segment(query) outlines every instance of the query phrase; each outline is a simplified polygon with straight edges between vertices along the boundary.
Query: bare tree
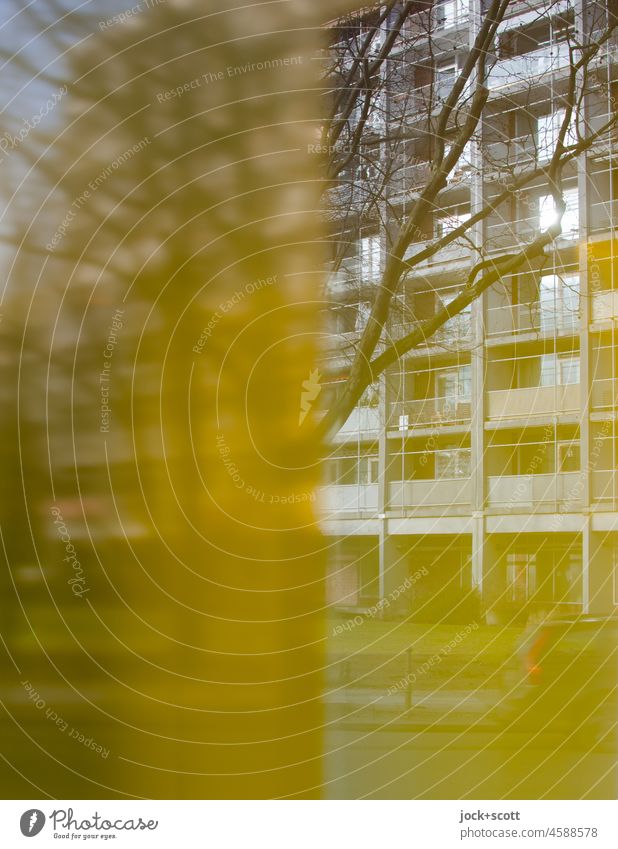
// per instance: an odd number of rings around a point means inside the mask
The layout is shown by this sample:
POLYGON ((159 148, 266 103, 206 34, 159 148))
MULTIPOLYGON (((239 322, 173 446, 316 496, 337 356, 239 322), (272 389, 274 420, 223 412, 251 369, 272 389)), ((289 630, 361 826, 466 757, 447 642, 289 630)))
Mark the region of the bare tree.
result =
MULTIPOLYGON (((340 391, 317 427, 321 438, 336 432, 378 376, 414 348, 424 344, 492 286, 523 270, 539 268, 561 233, 566 204, 564 183, 575 171, 578 159, 601 145, 615 132, 616 113, 591 121, 583 105, 600 83, 596 70, 604 49, 615 40, 617 17, 610 4, 581 21, 572 10, 556 10, 553 0, 529 6, 531 25, 546 26, 552 14, 559 42, 553 59, 546 48, 532 53, 535 72, 550 79, 559 66, 564 70, 552 98, 559 107, 543 137, 531 133, 522 153, 506 128, 497 127, 491 93, 496 86, 516 83, 521 88, 514 108, 533 115, 532 84, 526 76, 533 64, 507 61, 517 49, 530 52, 530 44, 517 48, 512 34, 499 26, 512 11, 527 11, 524 4, 510 0, 492 0, 476 26, 474 39, 460 69, 442 65, 446 48, 438 17, 445 7, 430 3, 389 3, 333 24, 326 78, 331 114, 324 123, 321 142, 328 182, 324 201, 332 232, 332 271, 337 273, 355 248, 363 226, 385 234, 384 260, 371 283, 357 287, 353 297, 368 304, 357 337, 341 350, 327 377, 338 379, 340 391), (427 317, 401 306, 406 291, 423 277, 427 262, 463 244, 470 257, 466 275, 453 281, 447 302, 427 317), (526 233, 510 234, 507 246, 487 234, 487 224, 499 218, 508 221, 512 204, 526 204, 542 186, 554 211, 526 233), (441 230, 431 225, 444 205, 444 191, 464 172, 471 185, 483 173, 483 194, 466 216, 445 216, 441 230)), ((372 266, 371 257, 360 252, 359 264, 372 266)), ((335 305, 341 294, 329 296, 335 305)))

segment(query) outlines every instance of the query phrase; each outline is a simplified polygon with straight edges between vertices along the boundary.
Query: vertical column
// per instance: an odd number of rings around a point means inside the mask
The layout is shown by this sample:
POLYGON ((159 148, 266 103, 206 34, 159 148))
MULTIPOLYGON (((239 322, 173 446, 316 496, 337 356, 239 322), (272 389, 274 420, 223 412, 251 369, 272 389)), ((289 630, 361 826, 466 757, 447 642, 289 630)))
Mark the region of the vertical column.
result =
POLYGON ((379 541, 380 598, 388 601, 388 605, 384 605, 384 615, 393 618, 407 614, 410 604, 409 589, 405 586, 409 573, 408 538, 402 535, 398 536, 389 534, 388 521, 384 520, 381 523, 379 541))
MULTIPOLYGON (((471 333, 471 362, 472 384, 471 425, 471 487, 472 535, 472 587, 478 591, 485 607, 485 579, 491 556, 486 535, 484 512, 485 503, 484 438, 485 403, 485 363, 484 336, 486 292, 472 304, 471 333)), ((470 189, 470 211, 473 216, 484 204, 484 181, 482 147, 483 123, 481 118, 472 145, 473 168, 470 189)), ((473 44, 479 28, 481 16, 481 5, 479 0, 470 0, 469 19, 469 44, 473 44)), ((474 227, 472 236, 475 247, 482 249, 485 242, 485 226, 483 220, 474 227)))
POLYGON ((612 535, 592 530, 591 522, 587 521, 582 536, 582 580, 583 612, 587 614, 600 615, 606 615, 614 612, 613 585, 613 553, 616 543, 613 539, 612 535))
POLYGON ((473 583, 481 596, 482 608, 490 625, 494 620, 494 610, 497 604, 505 599, 506 583, 506 568, 502 548, 498 543, 495 537, 486 533, 483 520, 475 519, 473 527, 473 583))
POLYGON ((383 517, 386 512, 388 505, 388 469, 389 447, 387 437, 387 430, 388 416, 390 401, 388 389, 388 382, 384 373, 380 376, 379 407, 379 424, 378 447, 378 492, 377 511, 380 517, 383 517))
MULTIPOLYGON (((596 536, 592 531, 590 509, 591 500, 590 477, 591 464, 590 423, 590 403, 593 376, 591 365, 590 336, 589 331, 592 307, 592 298, 588 270, 589 238, 589 221, 588 198, 589 175, 588 158, 584 155, 577 158, 579 226, 580 234, 578 256, 580 295, 580 471, 581 510, 584 515, 584 525, 581 536, 582 543, 582 611, 589 614, 596 604, 594 588, 590 577, 597 567, 596 536)), ((575 24, 578 40, 583 43, 586 30, 584 0, 575 0, 575 24)), ((580 108, 579 120, 585 127, 588 123, 588 96, 585 96, 580 108)))
POLYGON ((478 591, 482 597, 483 589, 484 561, 485 527, 483 516, 473 516, 472 535, 472 575, 471 577, 472 587, 478 591))

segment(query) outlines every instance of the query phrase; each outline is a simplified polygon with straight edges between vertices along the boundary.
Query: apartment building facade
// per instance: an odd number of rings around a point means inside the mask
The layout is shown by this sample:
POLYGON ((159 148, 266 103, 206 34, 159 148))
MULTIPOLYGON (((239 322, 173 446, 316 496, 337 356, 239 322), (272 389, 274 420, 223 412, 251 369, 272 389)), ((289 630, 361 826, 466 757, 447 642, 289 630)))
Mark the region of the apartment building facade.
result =
MULTIPOLYGON (((323 527, 330 553, 329 599, 332 604, 360 611, 380 602, 383 615, 442 618, 458 607, 465 620, 471 599, 477 598, 488 621, 514 621, 537 609, 608 614, 618 605, 618 391, 618 239, 618 136, 614 130, 564 167, 562 232, 539 262, 503 278, 389 370, 366 393, 328 448, 322 493, 323 527)), ((428 35, 393 47, 389 62, 402 72, 400 86, 390 82, 379 95, 379 112, 365 132, 388 135, 391 126, 406 127, 401 168, 390 177, 378 213, 350 215, 370 180, 366 161, 355 167, 327 199, 334 243, 347 245, 329 277, 329 335, 324 346, 325 373, 345 367, 364 326, 389 246, 390 216, 402 221, 429 174, 432 143, 422 125, 447 95, 468 54, 484 12, 480 0, 445 0, 408 17, 405 27, 428 35)), ((483 117, 411 249, 410 255, 465 220, 502 191, 507 178, 550 159, 562 121, 574 41, 605 26, 613 3, 582 0, 512 2, 498 29, 487 79, 489 94, 483 117)), ((385 335, 399 339, 415 321, 430 317, 457 294, 475 261, 511 251, 551 225, 557 213, 544 175, 474 226, 469 233, 415 268, 403 283, 385 335)), ((578 126, 568 129, 572 138, 599 127, 618 109, 618 38, 610 36, 594 61, 595 82, 582 101, 578 126)), ((323 386, 322 404, 332 403, 341 380, 323 386)))

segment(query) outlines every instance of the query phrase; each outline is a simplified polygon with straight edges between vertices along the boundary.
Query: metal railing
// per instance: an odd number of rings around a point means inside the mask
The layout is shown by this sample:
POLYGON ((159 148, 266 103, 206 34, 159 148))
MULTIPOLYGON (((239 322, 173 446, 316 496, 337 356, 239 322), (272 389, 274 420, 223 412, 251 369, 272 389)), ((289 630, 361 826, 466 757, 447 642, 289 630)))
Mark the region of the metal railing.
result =
POLYGON ((493 90, 518 84, 529 84, 531 78, 555 72, 568 67, 570 63, 569 45, 565 42, 548 46, 544 46, 523 55, 507 59, 499 60, 489 72, 487 80, 488 89, 493 90))
POLYGON ((507 304, 489 308, 486 317, 486 331, 488 336, 536 332, 570 331, 579 329, 580 319, 578 311, 568 309, 557 304, 549 304, 536 301, 528 303, 512 305, 507 304))
POLYGON ((461 397, 435 397, 414 400, 395 402, 391 404, 389 423, 390 427, 404 430, 411 427, 427 424, 449 424, 460 421, 469 421, 471 416, 471 402, 469 398, 461 397))

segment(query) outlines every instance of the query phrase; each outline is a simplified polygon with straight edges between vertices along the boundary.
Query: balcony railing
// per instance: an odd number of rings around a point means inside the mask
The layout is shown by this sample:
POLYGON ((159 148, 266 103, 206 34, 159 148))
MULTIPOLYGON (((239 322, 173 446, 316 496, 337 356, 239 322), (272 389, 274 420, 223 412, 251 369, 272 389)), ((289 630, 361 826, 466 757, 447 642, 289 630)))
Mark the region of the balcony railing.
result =
POLYGON ((576 412, 580 410, 580 384, 572 384, 561 386, 544 386, 492 391, 488 392, 488 406, 487 415, 489 419, 527 418, 540 415, 576 412))
POLYGON ((597 505, 597 509, 602 509, 615 510, 618 504, 618 472, 615 470, 597 470, 591 472, 591 497, 593 502, 597 505))
POLYGON ((556 474, 534 474, 514 476, 489 476, 488 481, 488 503, 490 507, 498 507, 505 510, 533 510, 538 507, 560 506, 564 509, 577 509, 581 504, 581 474, 577 472, 564 472, 556 474))
POLYGON ((388 503, 390 508, 418 508, 431 507, 450 508, 456 505, 469 505, 471 501, 471 478, 455 478, 453 479, 444 479, 404 481, 392 482, 388 488, 388 503))
POLYGON ((395 171, 390 182, 390 192, 392 197, 397 197, 412 193, 427 182, 430 174, 430 163, 420 162, 407 165, 395 171))
POLYGON ((379 264, 375 263, 373 267, 363 262, 359 256, 351 256, 341 260, 336 270, 331 270, 332 266, 327 265, 325 270, 328 278, 333 281, 334 285, 338 287, 343 287, 351 283, 357 283, 361 281, 368 284, 374 283, 378 281, 380 277, 380 271, 379 264))
MULTIPOLYGON (((414 268, 422 268, 439 265, 446 262, 450 263, 456 260, 468 262, 472 251, 470 243, 466 238, 459 238, 442 248, 428 259, 421 261, 414 268)), ((424 250, 429 242, 414 242, 409 246, 404 255, 404 260, 411 260, 417 254, 424 250)))
POLYGON ((592 303, 592 321, 599 321, 618 320, 618 290, 610 290, 608 291, 598 292, 593 294, 592 303))
POLYGON ((368 484, 364 485, 331 485, 320 488, 320 502, 323 511, 336 513, 342 511, 369 512, 376 512, 378 504, 378 484, 368 484))
MULTIPOLYGON (((470 340, 472 331, 471 326, 471 318, 470 313, 462 313, 455 316, 447 322, 426 340, 426 345, 431 346, 436 344, 443 345, 455 345, 459 343, 463 343, 470 340)), ((399 321, 391 321, 390 332, 391 339, 394 340, 401 338, 412 330, 412 324, 399 321)))
POLYGON ((541 15, 548 17, 563 14, 572 7, 572 0, 514 0, 509 4, 504 20, 498 25, 498 32, 504 32, 512 28, 537 21, 541 15))
POLYGON ((489 173, 498 170, 520 166, 529 166, 534 164, 536 158, 532 135, 528 135, 517 138, 503 140, 487 144, 483 151, 484 155, 485 168, 489 173))
POLYGON ((404 430, 410 427, 432 424, 451 424, 455 422, 470 421, 471 407, 470 400, 465 398, 440 397, 417 400, 398 402, 391 404, 390 427, 404 430))
POLYGON ((378 430, 380 426, 379 408, 375 407, 357 407, 352 412, 338 433, 374 432, 378 430))
POLYGON ((467 2, 453 3, 453 11, 448 15, 439 5, 408 16, 402 28, 401 48, 407 42, 411 41, 417 43, 430 37, 435 38, 443 33, 447 33, 457 28, 467 25, 469 18, 469 12, 467 2))
POLYGON ((615 410, 618 406, 618 379, 614 378, 601 379, 593 379, 591 390, 590 401, 592 409, 597 410, 615 410))
POLYGON ((556 72, 570 65, 570 57, 568 44, 561 43, 551 46, 545 46, 524 55, 498 61, 488 74, 488 89, 495 90, 507 86, 530 83, 530 79, 538 76, 556 72))
MULTIPOLYGON (((609 230, 614 230, 618 222, 618 200, 606 198, 590 204, 590 210, 588 228, 590 234, 603 233, 609 230)), ((618 151, 616 147, 616 140, 613 143, 613 152, 611 166, 614 171, 618 158, 618 151)), ((610 158, 607 154, 605 158, 610 158)))
POLYGON ((549 332, 578 330, 580 321, 579 313, 553 304, 540 304, 540 302, 533 302, 525 304, 505 305, 489 308, 487 312, 487 336, 536 332, 542 333, 549 332))

